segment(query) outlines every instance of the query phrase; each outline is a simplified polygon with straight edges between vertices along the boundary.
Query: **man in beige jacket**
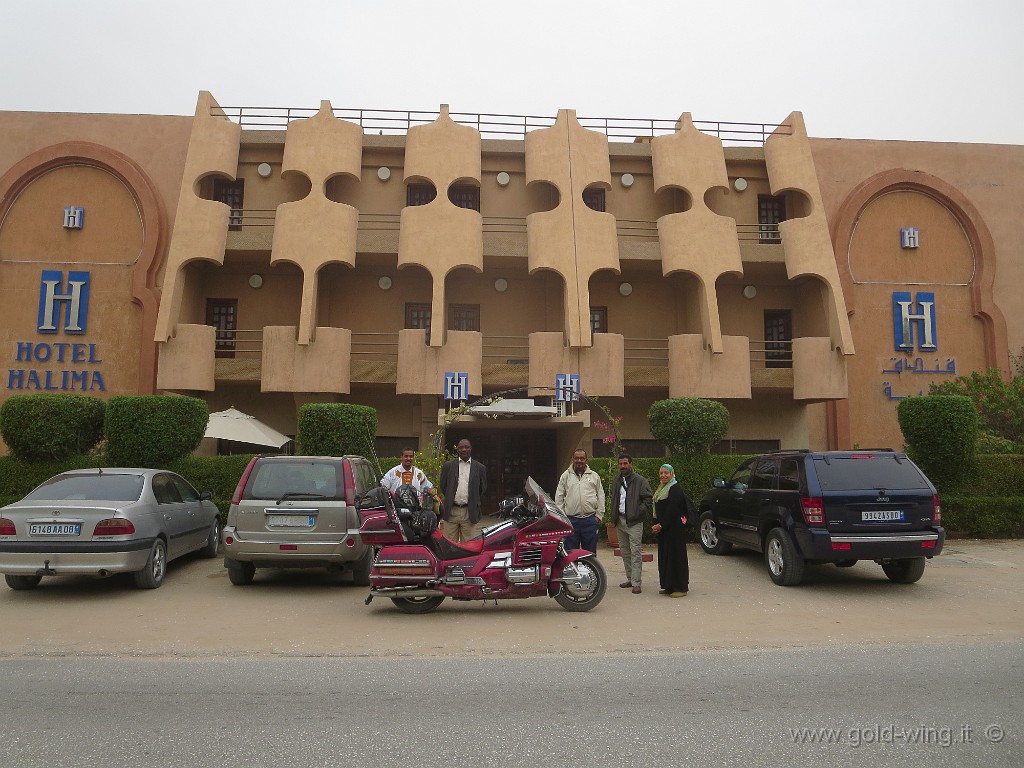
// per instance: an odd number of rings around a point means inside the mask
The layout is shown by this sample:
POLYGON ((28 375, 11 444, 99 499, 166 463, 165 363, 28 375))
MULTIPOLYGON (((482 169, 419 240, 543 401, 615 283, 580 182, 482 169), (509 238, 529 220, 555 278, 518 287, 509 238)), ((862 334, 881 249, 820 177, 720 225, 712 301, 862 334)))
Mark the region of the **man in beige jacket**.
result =
POLYGON ((600 476, 588 466, 588 453, 581 448, 573 452, 572 464, 561 476, 555 494, 555 502, 568 517, 575 532, 565 540, 565 547, 568 552, 579 547, 596 554, 599 526, 605 510, 605 495, 600 476))

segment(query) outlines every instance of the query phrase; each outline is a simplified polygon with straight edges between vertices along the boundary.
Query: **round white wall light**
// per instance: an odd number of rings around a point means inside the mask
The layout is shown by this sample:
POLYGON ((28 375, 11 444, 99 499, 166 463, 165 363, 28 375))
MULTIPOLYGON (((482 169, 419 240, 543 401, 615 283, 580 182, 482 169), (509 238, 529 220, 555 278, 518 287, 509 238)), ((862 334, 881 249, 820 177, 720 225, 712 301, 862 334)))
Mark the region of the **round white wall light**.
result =
POLYGON ((383 182, 388 181, 391 176, 391 170, 387 167, 380 167, 377 172, 378 179, 383 182))
POLYGON ((510 182, 510 176, 507 172, 501 171, 496 176, 496 182, 499 186, 503 187, 507 186, 510 182))
POLYGON ((271 176, 272 172, 272 166, 268 163, 264 162, 257 165, 257 172, 259 176, 263 178, 267 178, 271 176))
POLYGON ((620 181, 621 185, 625 188, 630 188, 634 184, 635 180, 634 176, 629 173, 625 173, 621 175, 620 181))
POLYGON ((733 183, 733 187, 736 191, 741 192, 745 190, 748 186, 747 180, 741 177, 735 179, 733 183))
POLYGON ((627 282, 623 282, 619 284, 618 289, 621 296, 627 297, 631 295, 633 291, 633 287, 631 283, 627 282))
POLYGON ((502 278, 497 278, 494 282, 494 287, 497 292, 501 293, 505 292, 508 288, 508 283, 506 279, 502 278))
POLYGON ((750 299, 756 298, 757 292, 757 288, 753 285, 745 285, 742 290, 742 294, 745 298, 750 299))
POLYGON ((249 276, 248 281, 249 286, 254 289, 258 289, 262 287, 264 283, 264 278, 259 273, 254 273, 249 276))
POLYGON ((393 285, 392 277, 386 276, 381 276, 378 280, 378 285, 380 289, 385 291, 390 289, 393 285))

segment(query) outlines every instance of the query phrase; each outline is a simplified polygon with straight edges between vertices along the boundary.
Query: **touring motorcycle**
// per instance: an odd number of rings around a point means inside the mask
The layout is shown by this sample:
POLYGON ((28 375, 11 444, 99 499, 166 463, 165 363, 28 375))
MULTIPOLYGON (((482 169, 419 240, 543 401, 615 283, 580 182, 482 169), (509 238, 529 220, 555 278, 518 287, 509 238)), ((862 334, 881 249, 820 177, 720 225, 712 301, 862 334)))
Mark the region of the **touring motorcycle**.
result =
POLYGON ((422 507, 415 495, 399 489, 394 497, 384 489, 373 489, 357 502, 362 520, 360 535, 364 542, 381 547, 375 558, 370 575, 371 591, 365 602, 369 604, 374 597, 389 597, 402 612, 420 614, 435 610, 447 596, 455 600, 517 599, 549 595, 568 611, 587 611, 599 605, 606 592, 607 578, 604 569, 591 552, 581 549, 566 551, 563 540, 574 531, 569 520, 532 478, 526 479, 525 495, 501 501, 497 515, 503 522, 485 528, 479 537, 457 544, 438 531, 434 510, 422 507))

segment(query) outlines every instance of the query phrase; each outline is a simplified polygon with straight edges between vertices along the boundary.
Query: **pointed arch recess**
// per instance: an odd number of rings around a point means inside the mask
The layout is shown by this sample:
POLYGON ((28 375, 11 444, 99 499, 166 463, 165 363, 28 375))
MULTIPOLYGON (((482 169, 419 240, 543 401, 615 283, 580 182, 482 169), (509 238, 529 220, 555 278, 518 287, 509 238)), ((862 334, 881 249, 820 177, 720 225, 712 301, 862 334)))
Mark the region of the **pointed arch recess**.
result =
POLYGON ((39 177, 62 166, 77 164, 89 164, 108 172, 120 180, 132 195, 142 218, 143 238, 140 258, 133 267, 132 286, 132 300, 143 309, 139 345, 138 389, 141 394, 151 394, 156 391, 156 346, 153 342, 160 294, 155 287, 156 278, 166 253, 167 219, 163 203, 147 173, 128 156, 108 147, 90 142, 71 141, 59 143, 33 152, 11 167, 0 179, 0 223, 4 220, 20 193, 39 177))
MULTIPOLYGON (((895 191, 912 191, 927 195, 943 203, 957 219, 965 232, 976 261, 976 272, 969 289, 973 314, 982 324, 985 365, 1001 369, 1005 377, 1009 375, 1008 339, 1005 318, 994 301, 995 249, 994 240, 980 213, 965 195, 952 185, 940 178, 924 172, 904 169, 893 169, 876 174, 863 181, 850 192, 838 209, 831 231, 831 235, 848 314, 852 316, 856 310, 853 279, 849 267, 849 252, 856 223, 868 205, 882 195, 895 191)), ((827 429, 829 446, 833 448, 850 448, 849 401, 829 401, 827 408, 827 429)))

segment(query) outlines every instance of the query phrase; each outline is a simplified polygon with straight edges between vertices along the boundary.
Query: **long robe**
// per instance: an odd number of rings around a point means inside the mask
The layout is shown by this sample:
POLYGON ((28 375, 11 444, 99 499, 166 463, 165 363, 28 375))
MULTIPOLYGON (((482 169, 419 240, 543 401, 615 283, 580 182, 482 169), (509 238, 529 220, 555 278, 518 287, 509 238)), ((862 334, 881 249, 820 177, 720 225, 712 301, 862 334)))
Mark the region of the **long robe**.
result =
POLYGON ((689 585, 688 559, 686 550, 687 528, 696 522, 692 517, 693 505, 677 482, 670 487, 667 496, 655 503, 656 522, 663 527, 658 535, 658 564, 661 589, 671 592, 687 592, 689 585), (686 524, 681 520, 687 518, 686 524))

